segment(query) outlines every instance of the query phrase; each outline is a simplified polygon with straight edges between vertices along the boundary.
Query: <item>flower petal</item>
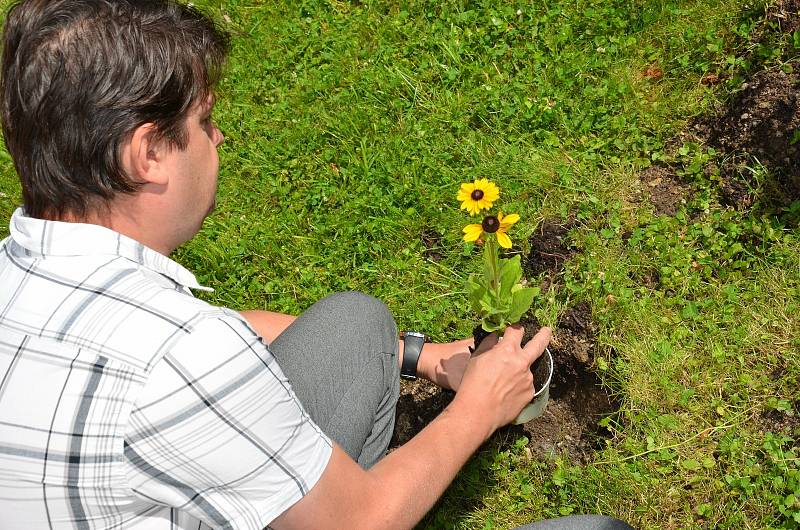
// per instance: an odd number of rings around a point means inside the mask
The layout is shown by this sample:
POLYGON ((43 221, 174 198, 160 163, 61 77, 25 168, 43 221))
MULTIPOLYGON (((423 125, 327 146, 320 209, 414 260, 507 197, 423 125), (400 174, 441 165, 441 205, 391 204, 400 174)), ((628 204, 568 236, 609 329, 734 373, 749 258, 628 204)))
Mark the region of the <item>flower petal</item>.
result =
POLYGON ((496 234, 498 242, 500 246, 507 249, 512 247, 512 242, 508 236, 508 235, 501 231, 498 231, 496 234))
POLYGON ((495 193, 499 193, 499 187, 494 183, 490 181, 487 180, 489 179, 484 179, 484 191, 487 192, 495 193))
POLYGON ((497 201, 499 197, 499 191, 495 188, 484 191, 484 199, 493 202, 497 201))
POLYGON ((481 235, 483 231, 482 225, 478 224, 471 224, 464 227, 463 231, 465 235, 464 236, 464 240, 469 242, 476 241, 481 235))
POLYGON ((520 216, 517 214, 510 214, 504 217, 501 212, 498 216, 502 228, 505 229, 509 228, 520 220, 520 216))

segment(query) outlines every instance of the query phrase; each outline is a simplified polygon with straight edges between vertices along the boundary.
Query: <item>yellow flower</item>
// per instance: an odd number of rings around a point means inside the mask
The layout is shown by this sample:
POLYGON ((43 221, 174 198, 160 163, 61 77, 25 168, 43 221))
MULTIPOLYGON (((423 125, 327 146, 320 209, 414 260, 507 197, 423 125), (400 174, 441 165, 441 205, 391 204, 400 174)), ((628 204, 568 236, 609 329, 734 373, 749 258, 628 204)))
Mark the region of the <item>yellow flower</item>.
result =
POLYGON ((520 217, 518 214, 511 214, 504 217, 502 213, 498 213, 498 218, 500 225, 496 233, 498 242, 502 247, 507 249, 512 247, 512 241, 506 233, 509 228, 519 221, 520 217))
POLYGON ((512 247, 512 242, 506 232, 512 226, 521 219, 518 214, 512 214, 505 216, 500 212, 496 217, 492 215, 486 216, 481 224, 470 224, 463 228, 464 235, 463 239, 468 242, 476 241, 484 233, 495 233, 500 246, 507 249, 512 247))
POLYGON ((461 202, 461 209, 465 209, 472 215, 476 215, 482 210, 491 208, 493 203, 499 198, 500 191, 498 187, 487 179, 476 179, 473 183, 462 183, 457 196, 457 200, 461 202))

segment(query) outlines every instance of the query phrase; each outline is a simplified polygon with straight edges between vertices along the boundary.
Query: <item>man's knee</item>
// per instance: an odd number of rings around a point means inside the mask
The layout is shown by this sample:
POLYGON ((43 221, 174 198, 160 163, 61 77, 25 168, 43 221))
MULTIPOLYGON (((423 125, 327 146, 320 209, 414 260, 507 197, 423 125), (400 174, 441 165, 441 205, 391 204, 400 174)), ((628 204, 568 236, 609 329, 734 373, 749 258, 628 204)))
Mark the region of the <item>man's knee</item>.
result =
POLYGON ((388 308, 383 302, 374 297, 358 291, 348 291, 332 294, 317 302, 324 306, 326 311, 335 311, 343 325, 354 326, 358 329, 383 334, 393 348, 386 353, 391 353, 396 346, 397 334, 395 321, 388 308))
POLYGON ((349 291, 329 295, 315 304, 314 311, 322 312, 329 323, 334 322, 344 341, 350 347, 340 353, 347 354, 341 359, 346 363, 354 363, 357 368, 374 362, 377 356, 383 366, 384 384, 394 387, 399 379, 398 344, 398 335, 395 321, 386 305, 376 298, 358 291, 349 291))

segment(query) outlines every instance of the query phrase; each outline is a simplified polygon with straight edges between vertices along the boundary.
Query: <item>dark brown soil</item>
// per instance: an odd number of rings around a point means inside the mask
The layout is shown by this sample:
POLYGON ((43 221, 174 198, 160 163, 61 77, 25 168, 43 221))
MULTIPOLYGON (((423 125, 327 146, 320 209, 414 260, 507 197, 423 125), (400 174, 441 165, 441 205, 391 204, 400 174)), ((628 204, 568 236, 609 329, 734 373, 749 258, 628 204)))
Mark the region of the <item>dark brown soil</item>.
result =
POLYGON ((649 289, 653 290, 661 288, 660 277, 660 273, 654 269, 650 269, 641 274, 633 275, 634 279, 649 289))
POLYGON ((722 197, 726 203, 739 207, 749 207, 757 198, 766 203, 784 205, 800 198, 800 143, 795 133, 800 129, 800 75, 796 72, 788 74, 781 70, 771 69, 757 73, 749 82, 743 84, 741 92, 723 109, 715 115, 695 122, 694 128, 701 140, 723 153, 723 162, 720 170, 722 197), (771 177, 767 182, 758 182, 752 169, 761 163, 770 171, 771 177), (755 196, 759 189, 763 189, 761 198, 755 196))
POLYGON ((673 216, 691 197, 693 190, 689 185, 682 183, 680 179, 670 168, 661 166, 651 166, 640 173, 639 178, 643 185, 645 194, 649 195, 656 216, 664 215, 673 216))
MULTIPOLYGON (((775 410, 768 410, 763 412, 761 419, 761 429, 765 432, 782 433, 794 438, 794 447, 800 447, 800 399, 796 399, 792 402, 793 407, 791 411, 775 410)), ((769 375, 771 381, 781 381, 784 388, 797 388, 797 383, 796 378, 785 380, 789 372, 788 360, 783 365, 775 368, 769 375)), ((782 390, 777 390, 775 397, 779 399, 786 399, 787 397, 782 390)))
MULTIPOLYGON (((800 63, 790 61, 794 59, 787 56, 782 58, 794 71, 787 73, 775 66, 753 74, 725 104, 716 111, 695 120, 687 131, 667 143, 668 150, 673 150, 687 141, 697 141, 718 151, 718 167, 706 167, 706 173, 719 173, 720 201, 741 210, 760 205, 766 211, 775 211, 800 199, 800 63)), ((676 177, 669 167, 650 167, 639 175, 645 187, 649 188, 656 215, 674 215, 680 204, 692 197, 689 186, 676 177)), ((768 4, 765 15, 766 21, 752 36, 753 42, 771 42, 775 33, 791 34, 800 29, 800 0, 777 0, 768 4)), ((703 78, 703 84, 713 85, 729 77, 724 74, 710 73, 703 78)), ((762 59, 750 57, 756 62, 762 59)))
MULTIPOLYGON (((618 404, 600 384, 600 380, 592 370, 596 349, 597 326, 593 323, 589 304, 582 303, 565 311, 558 323, 550 349, 554 359, 554 374, 550 389, 550 400, 544 415, 524 425, 506 428, 528 436, 531 453, 540 457, 548 457, 557 454, 566 454, 573 462, 580 463, 588 461, 599 439, 607 433, 596 422, 619 409, 618 404)), ((394 448, 408 441, 443 410, 455 395, 451 392, 445 391, 426 381, 402 381, 400 398, 397 409, 395 432, 390 447, 394 448)), ((534 317, 521 322, 526 328, 525 340, 529 340, 540 328, 534 317)))
POLYGON ((773 23, 778 27, 779 31, 790 34, 800 30, 800 0, 776 0, 768 10, 766 16, 767 20, 773 23))
POLYGON ((564 263, 579 251, 569 239, 569 231, 577 226, 577 222, 573 219, 566 221, 555 219, 544 219, 531 236, 529 241, 531 250, 528 256, 522 260, 524 273, 529 278, 534 278, 544 273, 542 290, 547 291, 557 276, 562 270, 564 263))
MULTIPOLYGON (((564 311, 558 322, 550 348, 555 364, 553 379, 550 388, 550 401, 543 416, 524 425, 523 429, 530 440, 529 446, 534 454, 542 456, 565 453, 573 462, 582 463, 589 460, 600 439, 609 433, 598 425, 598 421, 619 410, 619 404, 601 384, 600 379, 592 369, 597 351, 597 325, 593 322, 590 306, 586 303, 581 303, 564 311)), ((539 329, 538 323, 532 318, 522 324, 526 326, 526 339, 533 336, 539 329)))
POLYGON ((795 439, 795 445, 800 445, 800 414, 797 413, 800 408, 800 403, 795 403, 795 410, 791 413, 783 411, 775 410, 766 411, 762 416, 762 430, 775 433, 783 433, 795 439))
POLYGON ((427 258, 437 262, 441 260, 443 257, 441 245, 442 239, 442 235, 438 232, 429 228, 425 228, 420 235, 420 240, 424 246, 423 255, 427 258))
POLYGON ((401 383, 401 393, 396 410, 395 429, 390 445, 390 449, 403 445, 419 432, 444 410, 454 397, 454 392, 444 390, 432 383, 421 379, 411 381, 403 379, 401 383))

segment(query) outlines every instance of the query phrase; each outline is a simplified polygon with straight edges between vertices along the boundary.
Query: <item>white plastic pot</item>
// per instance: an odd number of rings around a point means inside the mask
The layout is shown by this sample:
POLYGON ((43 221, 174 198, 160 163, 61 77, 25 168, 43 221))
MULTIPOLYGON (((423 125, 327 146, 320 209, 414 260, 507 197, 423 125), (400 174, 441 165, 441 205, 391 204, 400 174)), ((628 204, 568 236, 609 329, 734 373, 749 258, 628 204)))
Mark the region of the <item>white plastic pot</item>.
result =
POLYGON ((516 425, 525 423, 543 415, 549 400, 549 388, 552 378, 554 370, 554 363, 552 355, 547 347, 541 356, 547 364, 547 376, 544 382, 534 381, 534 385, 536 389, 533 399, 530 404, 526 405, 512 423, 516 425))

